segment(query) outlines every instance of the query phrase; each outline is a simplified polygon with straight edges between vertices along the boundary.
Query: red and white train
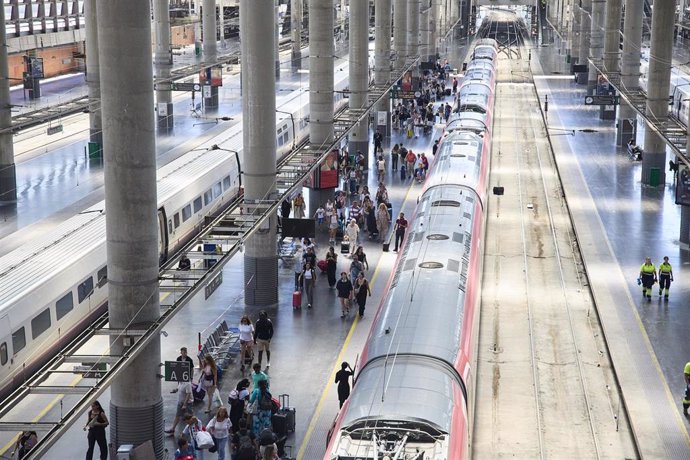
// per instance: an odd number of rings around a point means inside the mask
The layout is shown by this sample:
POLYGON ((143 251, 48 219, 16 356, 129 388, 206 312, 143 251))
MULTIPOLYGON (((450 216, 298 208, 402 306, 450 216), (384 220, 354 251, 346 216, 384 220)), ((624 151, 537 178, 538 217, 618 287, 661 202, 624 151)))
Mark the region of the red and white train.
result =
POLYGON ((456 460, 469 458, 474 404, 480 296, 491 144, 490 128, 495 86, 496 42, 483 40, 475 49, 473 60, 482 60, 481 68, 490 70, 482 73, 487 80, 478 79, 480 72, 473 72, 461 85, 453 119, 457 126, 447 132, 439 147, 380 306, 358 366, 360 370, 351 394, 335 421, 325 458, 329 460, 381 459, 412 460, 456 460), (465 116, 472 126, 464 128, 459 121, 465 116), (461 88, 479 88, 467 93, 467 101, 461 88))

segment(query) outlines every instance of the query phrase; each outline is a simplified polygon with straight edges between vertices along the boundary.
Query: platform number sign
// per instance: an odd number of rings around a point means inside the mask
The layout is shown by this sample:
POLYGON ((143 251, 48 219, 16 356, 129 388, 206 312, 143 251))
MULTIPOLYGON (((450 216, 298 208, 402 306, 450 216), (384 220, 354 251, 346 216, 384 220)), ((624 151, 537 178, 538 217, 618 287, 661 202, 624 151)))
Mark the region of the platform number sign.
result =
POLYGON ((187 361, 165 361, 164 365, 165 371, 165 381, 180 382, 191 382, 191 372, 190 363, 187 361))

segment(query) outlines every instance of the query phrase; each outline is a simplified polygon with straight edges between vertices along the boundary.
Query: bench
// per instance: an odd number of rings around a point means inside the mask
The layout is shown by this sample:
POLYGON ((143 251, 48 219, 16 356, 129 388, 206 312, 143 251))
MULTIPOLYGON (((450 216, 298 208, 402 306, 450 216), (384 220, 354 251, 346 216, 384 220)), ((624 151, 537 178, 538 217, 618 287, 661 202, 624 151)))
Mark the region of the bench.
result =
POLYGON ((200 340, 200 347, 198 357, 201 363, 205 355, 209 354, 213 357, 219 370, 225 369, 235 358, 239 353, 240 349, 239 338, 239 328, 229 328, 226 321, 224 319, 215 327, 202 346, 200 340))

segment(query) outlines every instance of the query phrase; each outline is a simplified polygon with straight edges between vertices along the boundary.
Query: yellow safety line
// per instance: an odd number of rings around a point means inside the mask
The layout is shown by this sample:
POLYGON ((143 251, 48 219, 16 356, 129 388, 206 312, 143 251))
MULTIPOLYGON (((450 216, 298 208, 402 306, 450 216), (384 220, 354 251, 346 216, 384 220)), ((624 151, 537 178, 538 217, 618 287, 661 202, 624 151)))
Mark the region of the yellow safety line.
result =
MULTIPOLYGON (((340 368, 345 353, 351 340, 359 320, 359 316, 355 314, 355 318, 350 329, 335 363, 326 385, 309 424, 308 428, 297 455, 297 460, 303 460, 306 449, 315 428, 324 404, 330 392, 331 386, 331 382, 334 381, 335 375, 340 368)), ((369 284, 373 285, 378 273, 383 258, 383 254, 379 261, 369 284)), ((413 178, 401 206, 401 210, 408 200, 410 193, 415 182, 413 178)))

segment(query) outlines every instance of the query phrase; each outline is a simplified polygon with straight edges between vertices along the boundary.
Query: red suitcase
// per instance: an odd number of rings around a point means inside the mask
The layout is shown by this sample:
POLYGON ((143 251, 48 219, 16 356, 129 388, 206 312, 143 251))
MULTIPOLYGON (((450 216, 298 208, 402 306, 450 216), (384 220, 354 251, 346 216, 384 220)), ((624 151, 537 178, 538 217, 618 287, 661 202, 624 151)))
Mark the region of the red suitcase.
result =
POLYGON ((317 262, 318 269, 319 268, 322 272, 326 272, 327 270, 327 261, 325 260, 321 260, 317 262))
POLYGON ((302 292, 300 291, 297 291, 293 292, 293 309, 297 309, 301 308, 302 300, 302 292))

